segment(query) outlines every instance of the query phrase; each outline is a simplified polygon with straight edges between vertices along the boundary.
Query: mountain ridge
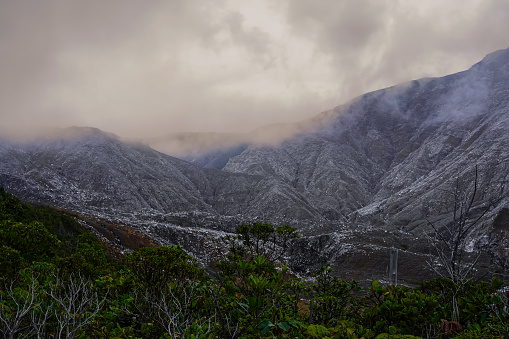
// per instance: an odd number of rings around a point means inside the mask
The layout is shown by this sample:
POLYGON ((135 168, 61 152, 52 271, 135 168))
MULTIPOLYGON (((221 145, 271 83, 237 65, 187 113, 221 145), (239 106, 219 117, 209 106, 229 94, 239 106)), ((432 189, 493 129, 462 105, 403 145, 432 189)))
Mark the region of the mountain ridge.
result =
MULTIPOLYGON (((493 236, 493 222, 500 211, 509 206, 509 199, 505 188, 509 175, 509 49, 492 53, 466 71, 442 77, 420 79, 365 94, 301 123, 288 125, 295 133, 274 143, 252 143, 233 152, 217 150, 209 162, 228 159, 222 171, 197 166, 191 163, 156 151, 144 145, 127 142, 116 136, 91 128, 74 128, 64 131, 65 138, 49 138, 36 142, 21 142, 0 141, 0 185, 19 197, 121 220, 133 224, 163 242, 187 241, 187 248, 206 257, 205 247, 196 245, 210 240, 206 230, 231 232, 236 224, 255 220, 297 226, 305 237, 294 252, 293 258, 302 268, 331 260, 338 265, 346 259, 339 252, 362 257, 373 273, 379 269, 366 253, 386 250, 404 242, 413 249, 414 263, 426 251, 421 241, 429 231, 429 221, 441 226, 450 222, 454 187, 460 187, 463 195, 468 197, 473 191, 474 180, 480 188, 473 207, 480 209, 492 200, 496 205, 477 224, 468 239, 470 250, 501 244, 493 236), (196 224, 202 229, 189 236, 183 231, 196 224), (299 252, 309 254, 308 260, 299 256, 299 252)), ((351 273, 355 265, 350 261, 351 273)))
MULTIPOLYGON (((224 170, 239 173, 251 173, 275 175, 289 182, 306 182, 306 177, 296 173, 302 173, 302 164, 288 156, 298 154, 295 159, 307 159, 298 152, 313 144, 314 157, 307 161, 307 178, 314 172, 314 164, 322 157, 329 160, 334 159, 329 167, 323 165, 318 169, 323 172, 325 167, 329 173, 329 177, 344 178, 337 181, 342 188, 337 193, 351 191, 349 183, 362 188, 354 191, 358 193, 355 200, 366 203, 374 196, 378 201, 402 190, 413 182, 433 169, 454 150, 467 156, 469 152, 460 152, 459 145, 466 151, 477 140, 491 133, 491 125, 498 125, 498 129, 505 132, 508 128, 507 115, 508 72, 509 50, 494 53, 466 71, 441 78, 418 80, 365 94, 356 99, 342 112, 338 112, 338 117, 332 125, 303 138, 296 137, 283 143, 284 147, 251 147, 229 161, 224 170), (487 75, 494 74, 494 70, 488 66, 497 64, 496 76, 491 83, 487 75), (286 166, 278 167, 278 159, 287 164, 294 164, 291 170, 286 166), (421 160, 419 164, 403 166, 417 160, 421 160), (483 112, 499 112, 491 116, 483 112), (338 169, 336 164, 341 164, 343 168, 338 169), (499 67, 504 60, 504 67, 499 67), (392 172, 387 170, 393 166, 392 172)), ((503 151, 505 143, 504 135, 498 132, 498 138, 491 138, 503 151)), ((327 186, 317 178, 314 185, 306 185, 301 189, 311 193, 316 183, 327 186)), ((350 208, 350 213, 354 212, 355 208, 350 208)), ((472 172, 474 166, 468 166, 472 172)), ((325 175, 318 173, 317 177, 325 175)))
POLYGON ((61 204, 68 208, 82 205, 96 208, 129 209, 141 210, 151 209, 163 212, 172 212, 199 211, 214 214, 223 213, 225 209, 231 215, 235 204, 242 205, 242 201, 256 203, 261 193, 257 187, 280 187, 273 180, 246 174, 231 175, 223 172, 201 168, 176 158, 160 153, 140 144, 127 144, 112 135, 95 130, 87 134, 88 129, 80 129, 77 137, 71 134, 65 142, 61 139, 47 140, 34 144, 15 144, 9 148, 4 143, 0 176, 10 175, 29 184, 33 192, 11 185, 7 179, 3 179, 1 184, 19 196, 28 199, 32 198, 39 199, 45 195, 44 202, 61 204), (253 192, 253 197, 241 193, 246 184, 253 192))

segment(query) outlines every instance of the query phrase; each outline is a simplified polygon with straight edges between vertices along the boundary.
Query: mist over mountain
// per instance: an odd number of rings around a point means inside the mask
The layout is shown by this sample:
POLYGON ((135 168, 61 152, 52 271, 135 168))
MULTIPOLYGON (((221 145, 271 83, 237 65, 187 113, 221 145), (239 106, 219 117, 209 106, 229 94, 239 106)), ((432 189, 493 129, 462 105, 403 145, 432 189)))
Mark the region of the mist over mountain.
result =
POLYGON ((295 192, 273 178, 241 174, 233 174, 201 168, 176 158, 160 153, 140 144, 124 143, 116 136, 91 128, 76 128, 64 129, 61 137, 42 140, 35 143, 3 143, 0 149, 0 184, 13 193, 26 199, 49 203, 72 209, 111 211, 156 211, 161 213, 198 212, 213 214, 232 215, 242 214, 252 218, 262 209, 275 215, 287 212, 296 218, 311 218, 316 212, 295 192), (272 199, 279 199, 279 193, 288 199, 286 211, 282 204, 276 204, 272 199), (295 204, 303 208, 294 208, 295 204))
POLYGON ((507 182, 509 119, 508 112, 509 90, 509 49, 491 54, 467 71, 441 78, 418 80, 361 96, 348 105, 341 106, 333 110, 337 117, 332 124, 311 133, 303 134, 287 140, 278 146, 252 147, 230 160, 223 170, 231 172, 272 176, 293 186, 324 215, 347 219, 359 216, 369 216, 388 227, 405 226, 422 221, 421 207, 430 205, 433 210, 425 213, 440 213, 444 192, 456 179, 469 180, 478 166, 480 186, 487 191, 498 191, 507 182))
POLYGON ((248 133, 208 133, 204 132, 198 133, 185 132, 167 135, 167 136, 142 139, 139 141, 161 152, 183 159, 199 166, 209 168, 222 169, 231 157, 238 155, 244 151, 250 145, 278 145, 282 142, 302 133, 308 133, 329 124, 334 117, 333 115, 324 112, 312 118, 294 123, 280 124, 272 124, 257 128, 248 133))
MULTIPOLYGON (((373 254, 386 252, 387 248, 405 243, 408 273, 426 251, 421 239, 428 230, 429 220, 440 226, 450 221, 455 187, 466 197, 478 186, 474 207, 480 209, 495 200, 494 206, 476 226, 469 241, 471 250, 484 246, 501 247, 500 238, 493 235, 493 222, 509 205, 507 186, 509 171, 509 49, 493 52, 466 71, 444 77, 420 79, 366 94, 302 123, 266 127, 253 132, 250 136, 229 135, 223 140, 220 135, 182 135, 177 138, 161 138, 159 149, 176 140, 186 145, 180 155, 183 160, 161 153, 141 144, 128 143, 113 135, 91 128, 74 128, 63 130, 61 135, 32 142, 0 141, 0 186, 24 199, 124 220, 139 227, 163 242, 185 242, 188 249, 198 256, 206 254, 207 231, 229 230, 237 222, 259 220, 280 224, 289 223, 299 228, 305 237, 296 243, 292 259, 296 268, 303 270, 327 261, 354 275, 357 263, 364 262, 367 274, 382 274, 379 259, 372 259, 373 254)), ((498 225, 497 230, 509 231, 509 225, 498 225)))

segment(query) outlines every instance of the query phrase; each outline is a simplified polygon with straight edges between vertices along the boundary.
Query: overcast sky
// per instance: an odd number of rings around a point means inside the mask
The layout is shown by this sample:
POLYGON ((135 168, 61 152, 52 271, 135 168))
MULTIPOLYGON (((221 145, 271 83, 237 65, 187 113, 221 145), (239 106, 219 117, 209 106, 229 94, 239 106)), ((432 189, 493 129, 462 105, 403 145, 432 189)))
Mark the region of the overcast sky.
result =
POLYGON ((264 124, 299 121, 343 103, 363 93, 421 77, 445 75, 467 69, 492 51, 509 47, 509 0, 497 0, 208 0, 0 0, 0 131, 27 131, 35 126, 92 126, 126 137, 145 137, 185 131, 239 132, 252 130, 264 124))

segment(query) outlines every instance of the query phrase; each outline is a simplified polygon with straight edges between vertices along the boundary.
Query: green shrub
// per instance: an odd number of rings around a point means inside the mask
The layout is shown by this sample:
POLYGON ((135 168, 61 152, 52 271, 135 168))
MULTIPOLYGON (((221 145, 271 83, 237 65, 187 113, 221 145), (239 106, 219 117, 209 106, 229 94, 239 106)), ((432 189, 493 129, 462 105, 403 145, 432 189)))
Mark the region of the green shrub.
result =
POLYGON ((383 334, 379 334, 375 339, 422 339, 421 337, 417 337, 412 335, 394 334, 382 333, 383 334))
POLYGON ((189 279, 199 279, 204 277, 204 271, 198 267, 198 261, 185 252, 180 245, 171 245, 173 246, 149 247, 142 248, 127 255, 125 261, 131 269, 133 276, 145 287, 149 287, 153 289, 163 288, 169 282, 179 283, 189 279))
POLYGON ((0 221, 0 245, 8 246, 22 253, 25 260, 30 263, 34 261, 41 261, 48 260, 56 255, 56 250, 59 246, 60 242, 56 236, 50 233, 42 223, 35 221, 28 223, 15 222, 8 220, 4 221, 0 221))
POLYGON ((376 280, 372 282, 370 293, 367 297, 368 303, 361 316, 361 320, 362 324, 378 333, 410 334, 415 335, 423 335, 430 326, 433 327, 438 326, 442 316, 441 306, 436 295, 427 295, 417 290, 413 290, 405 286, 381 286, 376 280))
POLYGON ((451 338, 458 339, 483 339, 504 338, 509 338, 509 325, 505 324, 490 324, 484 327, 476 326, 472 326, 468 328, 461 333, 456 335, 451 338))
POLYGON ((312 296, 310 303, 310 322, 316 324, 324 324, 329 326, 333 326, 346 317, 350 317, 357 312, 358 309, 356 300, 353 296, 353 292, 361 290, 356 281, 347 282, 332 276, 332 270, 329 266, 325 266, 315 274, 316 282, 310 285, 309 292, 312 296))
POLYGON ((477 324, 482 325, 495 319, 497 314, 501 313, 504 306, 502 298, 495 293, 504 283, 495 277, 490 283, 483 281, 475 284, 472 279, 468 279, 455 284, 451 280, 444 278, 439 278, 429 281, 420 283, 419 289, 429 295, 436 295, 442 307, 443 315, 443 319, 453 319, 452 309, 453 299, 457 299, 459 322, 464 326, 477 324))
POLYGON ((324 338, 328 338, 333 334, 332 330, 324 326, 320 325, 313 325, 313 324, 308 326, 305 332, 306 337, 309 338, 317 338, 321 339, 324 338))
POLYGON ((376 335, 374 331, 371 330, 353 322, 348 320, 342 320, 334 329, 334 333, 335 333, 333 338, 342 339, 365 339, 372 338, 376 335))
POLYGON ((23 264, 24 259, 21 257, 20 252, 8 246, 4 245, 0 247, 0 277, 5 278, 14 278, 17 273, 21 268, 23 264))

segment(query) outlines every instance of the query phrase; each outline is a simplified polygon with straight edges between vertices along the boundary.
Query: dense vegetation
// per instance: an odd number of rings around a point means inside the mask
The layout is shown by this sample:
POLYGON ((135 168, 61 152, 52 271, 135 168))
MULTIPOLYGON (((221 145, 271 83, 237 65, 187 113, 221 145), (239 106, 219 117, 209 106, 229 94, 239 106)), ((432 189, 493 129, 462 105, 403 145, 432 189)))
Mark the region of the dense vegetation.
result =
POLYGON ((442 278, 425 282, 414 288, 402 286, 383 286, 374 280, 369 288, 363 289, 354 281, 342 281, 332 275, 332 270, 327 266, 315 273, 313 279, 303 280, 293 275, 284 263, 283 255, 291 240, 298 236, 295 229, 288 226, 277 227, 259 223, 239 226, 236 237, 230 239, 230 250, 216 263, 214 274, 208 274, 179 246, 144 248, 126 255, 122 260, 113 259, 94 235, 85 230, 70 216, 47 207, 27 205, 0 189, 0 333, 7 338, 388 338, 437 338, 444 319, 452 319, 451 300, 457 302, 458 318, 465 331, 456 338, 509 338, 509 316, 504 307, 505 297, 497 293, 502 284, 499 280, 476 283, 466 279, 461 285, 442 278))

